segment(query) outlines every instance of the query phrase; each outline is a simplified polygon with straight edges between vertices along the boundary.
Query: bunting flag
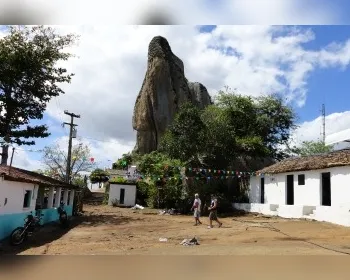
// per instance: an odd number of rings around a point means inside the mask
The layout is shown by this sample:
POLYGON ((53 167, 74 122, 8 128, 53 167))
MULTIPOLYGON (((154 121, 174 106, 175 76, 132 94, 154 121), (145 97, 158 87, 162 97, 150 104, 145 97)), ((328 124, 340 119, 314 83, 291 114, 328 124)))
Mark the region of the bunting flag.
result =
MULTIPOLYGON (((222 175, 234 175, 234 174, 238 176, 239 175, 247 175, 254 176, 258 175, 258 173, 254 171, 247 171, 227 170, 224 169, 224 170, 209 168, 203 168, 197 167, 199 168, 193 167, 186 167, 171 166, 165 165, 164 170, 169 170, 169 168, 173 168, 175 169, 187 171, 191 172, 207 174, 210 173, 222 175)), ((162 164, 150 164, 154 166, 155 165, 161 167, 162 167, 162 164)))
MULTIPOLYGON (((223 180, 233 178, 236 176, 217 176, 209 177, 211 176, 206 177, 186 176, 142 176, 142 175, 136 178, 139 180, 150 179, 156 180, 154 181, 159 181, 184 180, 203 180, 207 181, 214 180, 223 180)), ((247 178, 249 177, 239 176, 237 177, 240 178, 247 178)))
MULTIPOLYGON (((139 179, 137 180, 150 179, 158 181, 180 180, 206 180, 208 181, 213 180, 221 180, 237 178, 248 178, 252 176, 265 176, 270 174, 259 173, 254 171, 240 171, 236 170, 216 169, 211 168, 191 167, 187 167, 173 166, 165 165, 163 169, 165 174, 161 175, 151 174, 142 174, 135 170, 132 177, 139 179), (181 170, 183 174, 179 175, 170 176, 166 174, 171 168, 181 170)), ((163 167, 162 163, 155 166, 163 167)), ((130 172, 127 172, 127 176, 131 177, 130 172)))
MULTIPOLYGON (((221 180, 237 178, 248 178, 251 176, 247 173, 242 173, 243 174, 219 175, 218 174, 214 176, 209 174, 204 175, 202 174, 198 176, 184 175, 166 176, 168 175, 145 175, 138 173, 133 175, 133 177, 135 177, 139 180, 147 179, 151 179, 157 181, 181 180, 204 180, 208 181, 213 180, 221 180)), ((127 174, 128 177, 131 177, 131 174, 127 174)))
MULTIPOLYGON (((179 170, 183 170, 191 172, 196 172, 220 174, 238 174, 247 173, 253 176, 257 175, 257 172, 255 171, 239 171, 235 170, 217 169, 210 168, 192 167, 185 167, 173 166, 165 165, 164 170, 168 170, 171 168, 177 169, 179 170)), ((162 167, 162 164, 150 164, 154 166, 157 166, 162 167)))

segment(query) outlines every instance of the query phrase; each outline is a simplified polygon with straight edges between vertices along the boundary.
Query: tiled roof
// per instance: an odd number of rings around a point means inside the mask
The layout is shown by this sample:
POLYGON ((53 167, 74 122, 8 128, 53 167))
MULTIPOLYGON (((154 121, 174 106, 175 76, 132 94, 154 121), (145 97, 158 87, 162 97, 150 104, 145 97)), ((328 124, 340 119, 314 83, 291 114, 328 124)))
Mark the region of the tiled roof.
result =
POLYGON ((0 176, 3 176, 5 180, 23 182, 32 183, 37 184, 41 186, 45 186, 60 187, 73 189, 78 188, 77 186, 70 184, 68 184, 62 181, 54 179, 50 177, 34 172, 18 168, 12 166, 11 168, 8 166, 1 166, 0 164, 0 176))
POLYGON ((264 168, 257 173, 270 173, 272 174, 277 173, 292 172, 323 169, 334 167, 345 166, 350 166, 350 149, 344 149, 342 150, 337 150, 329 153, 312 155, 308 156, 296 157, 288 158, 272 165, 264 168))

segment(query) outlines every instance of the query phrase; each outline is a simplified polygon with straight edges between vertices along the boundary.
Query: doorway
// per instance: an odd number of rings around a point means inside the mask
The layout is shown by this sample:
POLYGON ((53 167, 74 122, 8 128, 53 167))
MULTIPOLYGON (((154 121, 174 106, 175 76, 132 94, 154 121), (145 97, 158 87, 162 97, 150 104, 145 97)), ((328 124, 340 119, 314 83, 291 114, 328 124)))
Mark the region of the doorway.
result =
POLYGON ((121 188, 123 189, 120 189, 120 197, 119 202, 120 204, 124 204, 125 194, 125 189, 121 188))
POLYGON ((294 175, 287 175, 286 193, 286 204, 289 205, 294 205, 294 175))
POLYGON ((260 190, 261 188, 260 197, 260 203, 263 204, 265 203, 265 198, 264 200, 265 194, 265 190, 264 181, 264 177, 262 177, 260 181, 260 190))
POLYGON ((321 205, 324 206, 331 206, 331 176, 330 172, 326 172, 321 174, 321 205))

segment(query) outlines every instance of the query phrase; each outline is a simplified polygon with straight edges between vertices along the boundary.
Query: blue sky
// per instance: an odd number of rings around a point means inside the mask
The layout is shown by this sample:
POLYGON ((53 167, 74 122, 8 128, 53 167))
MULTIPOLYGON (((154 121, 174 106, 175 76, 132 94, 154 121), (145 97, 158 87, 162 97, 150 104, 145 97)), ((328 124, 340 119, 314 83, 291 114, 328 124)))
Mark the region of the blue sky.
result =
MULTIPOLYGON (((350 68, 348 67, 345 69, 334 68, 328 69, 317 69, 309 76, 308 85, 308 95, 305 105, 301 108, 295 107, 295 111, 297 112, 299 118, 299 122, 311 121, 319 116, 322 104, 324 103, 326 107, 326 115, 330 114, 350 110, 349 99, 350 101, 350 68)), ((297 26, 303 28, 311 28, 315 35, 315 40, 304 44, 307 49, 312 50, 318 50, 325 46, 335 42, 340 43, 350 39, 350 26, 342 25, 323 26, 317 25, 315 26, 297 26)), ((216 28, 216 25, 200 26, 201 32, 210 32, 216 28)), ((350 11, 350 1, 345 1, 347 6, 350 11)))
MULTIPOLYGON (((50 115, 46 113, 43 120, 32 123, 48 123, 52 135, 46 139, 36 139, 37 145, 33 147, 21 147, 21 149, 41 149, 58 139, 62 145, 66 145, 65 140, 59 139, 68 134, 68 126, 65 130, 60 126, 63 121, 69 122, 69 117, 63 114, 64 109, 82 115, 82 119, 77 119, 78 129, 78 135, 92 147, 94 159, 103 166, 110 164, 108 160, 116 160, 122 153, 130 151, 134 144, 129 142, 136 140, 131 125, 132 111, 136 97, 141 86, 146 68, 148 41, 155 35, 165 36, 169 41, 173 50, 185 63, 186 76, 193 80, 202 82, 211 92, 216 91, 226 84, 230 86, 236 82, 236 77, 218 77, 215 81, 215 76, 221 74, 225 76, 233 67, 219 69, 226 62, 224 57, 221 62, 210 60, 208 49, 204 49, 199 40, 199 36, 194 34, 190 27, 182 26, 172 27, 144 27, 140 30, 110 27, 110 32, 116 32, 113 36, 100 37, 101 32, 82 29, 84 41, 78 49, 80 57, 78 61, 70 65, 76 74, 71 85, 65 87, 67 94, 52 102, 49 106, 50 115), (106 53, 111 49, 103 50, 104 45, 115 50, 121 54, 120 58, 124 63, 129 60, 129 68, 121 70, 113 66, 109 76, 110 60, 117 66, 119 57, 107 57, 106 53), (112 37, 118 38, 119 35, 126 39, 125 46, 116 45, 112 37), (107 40, 102 44, 96 46, 95 41, 107 40), (111 118, 115 120, 113 124, 108 123, 111 118), (193 55, 199 56, 193 62, 193 55), (125 77, 130 77, 129 81, 125 81, 125 77), (103 127, 106 122, 109 127, 103 127)), ((301 107, 292 103, 299 117, 299 123, 312 122, 319 117, 322 103, 326 104, 326 114, 341 113, 350 110, 348 94, 350 83, 350 72, 349 67, 332 66, 323 68, 316 67, 307 75, 305 87, 307 91, 305 104, 301 107)), ((315 38, 295 47, 296 52, 300 47, 305 51, 314 51, 318 52, 331 43, 338 43, 343 44, 350 39, 350 26, 296 26, 302 32, 311 28, 315 38)), ((227 26, 220 31, 230 40, 230 36, 235 36, 235 45, 244 40, 253 40, 255 35, 249 39, 243 32, 232 33, 227 26)), ((41 152, 27 152, 28 162, 41 160, 41 152)), ((202 33, 214 32, 216 26, 201 26, 198 30, 202 33)), ((320 129, 320 124, 314 124, 313 128, 318 138, 320 129)), ((247 76, 237 84, 243 85, 252 77, 247 76)), ((220 35, 213 35, 209 40, 219 40, 220 35)), ((263 36, 265 31, 259 31, 256 36, 263 36)), ((275 67, 283 69, 283 65, 275 65, 275 67)), ((288 35, 289 30, 283 32, 288 35)))
MULTIPOLYGON (((304 107, 299 109, 297 113, 301 116, 301 121, 308 121, 316 118, 319 114, 320 104, 325 103, 327 115, 332 113, 350 110, 349 102, 350 98, 349 92, 350 88, 350 70, 348 66, 345 70, 337 68, 317 70, 310 75, 308 86, 309 92, 307 102, 304 107)), ((322 46, 327 45, 333 42, 343 42, 350 39, 350 26, 311 26, 316 36, 316 40, 305 45, 311 49, 318 49, 322 46)))

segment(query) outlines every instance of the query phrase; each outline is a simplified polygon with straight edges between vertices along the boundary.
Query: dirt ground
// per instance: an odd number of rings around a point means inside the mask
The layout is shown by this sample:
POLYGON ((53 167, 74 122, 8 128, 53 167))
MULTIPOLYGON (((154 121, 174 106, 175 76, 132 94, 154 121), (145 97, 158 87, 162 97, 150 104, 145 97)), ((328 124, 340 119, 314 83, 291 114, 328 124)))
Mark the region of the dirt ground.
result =
POLYGON ((329 255, 350 254, 350 228, 312 221, 271 218, 249 214, 249 215, 222 218, 223 225, 221 229, 216 226, 211 229, 207 229, 208 217, 201 217, 203 225, 199 226, 193 226, 194 222, 192 216, 150 214, 150 210, 135 210, 124 208, 116 208, 105 206, 86 206, 84 208, 84 215, 75 219, 72 223, 72 227, 69 231, 64 232, 56 226, 48 227, 29 239, 25 247, 15 248, 4 245, 0 248, 0 254, 44 255, 128 255, 132 254, 171 255, 329 255), (179 243, 184 239, 189 239, 197 237, 200 244, 195 246, 184 246, 179 243), (167 238, 167 242, 160 242, 158 238, 167 238))

